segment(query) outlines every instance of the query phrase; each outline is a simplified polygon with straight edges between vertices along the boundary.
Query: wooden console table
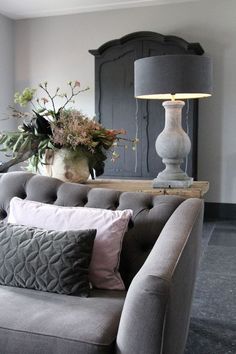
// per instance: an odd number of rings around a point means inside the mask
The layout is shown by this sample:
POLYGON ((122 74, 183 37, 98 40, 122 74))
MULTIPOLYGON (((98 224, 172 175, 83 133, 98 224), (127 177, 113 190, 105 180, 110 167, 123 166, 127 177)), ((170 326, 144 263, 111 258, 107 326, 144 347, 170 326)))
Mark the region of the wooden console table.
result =
POLYGON ((136 180, 114 179, 97 179, 95 180, 89 180, 86 184, 90 187, 115 189, 116 190, 130 192, 145 192, 154 195, 177 195, 181 196, 185 198, 203 198, 207 192, 209 188, 209 182, 205 181, 195 181, 191 187, 187 188, 152 188, 152 180, 136 180))

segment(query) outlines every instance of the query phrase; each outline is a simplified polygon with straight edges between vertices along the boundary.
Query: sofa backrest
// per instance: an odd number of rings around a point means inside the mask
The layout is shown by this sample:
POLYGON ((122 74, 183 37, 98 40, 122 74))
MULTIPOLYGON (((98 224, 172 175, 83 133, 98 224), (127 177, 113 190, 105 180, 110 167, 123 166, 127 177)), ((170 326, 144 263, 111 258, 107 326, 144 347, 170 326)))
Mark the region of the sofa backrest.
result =
POLYGON ((26 172, 10 172, 1 175, 0 182, 0 219, 6 218, 8 212, 10 199, 15 196, 26 199, 63 206, 77 206, 101 208, 115 210, 132 209, 134 213, 133 216, 133 226, 127 232, 124 238, 120 263, 120 271, 126 286, 128 287, 132 280, 143 264, 155 243, 160 233, 168 219, 175 210, 184 200, 182 197, 174 196, 153 196, 149 194, 138 192, 121 192, 110 189, 98 188, 91 188, 87 185, 71 183, 65 183, 59 180, 26 172))

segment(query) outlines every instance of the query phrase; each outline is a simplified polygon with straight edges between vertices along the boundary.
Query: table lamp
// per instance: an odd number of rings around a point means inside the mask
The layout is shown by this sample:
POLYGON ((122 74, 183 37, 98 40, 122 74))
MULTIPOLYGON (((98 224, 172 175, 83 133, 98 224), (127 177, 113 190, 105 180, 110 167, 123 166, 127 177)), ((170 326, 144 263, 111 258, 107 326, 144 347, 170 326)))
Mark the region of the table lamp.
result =
POLYGON ((155 144, 157 153, 161 158, 166 167, 153 181, 153 188, 164 188, 168 187, 177 188, 183 188, 191 186, 193 182, 193 178, 188 176, 181 168, 180 165, 187 156, 191 148, 191 142, 188 136, 182 128, 182 109, 185 104, 181 99, 186 99, 201 98, 211 96, 212 90, 212 63, 210 58, 202 55, 178 54, 180 55, 162 55, 143 58, 135 61, 135 71, 134 75, 135 79, 135 97, 142 99, 155 99, 166 100, 163 104, 165 111, 165 126, 162 132, 158 136, 155 144))

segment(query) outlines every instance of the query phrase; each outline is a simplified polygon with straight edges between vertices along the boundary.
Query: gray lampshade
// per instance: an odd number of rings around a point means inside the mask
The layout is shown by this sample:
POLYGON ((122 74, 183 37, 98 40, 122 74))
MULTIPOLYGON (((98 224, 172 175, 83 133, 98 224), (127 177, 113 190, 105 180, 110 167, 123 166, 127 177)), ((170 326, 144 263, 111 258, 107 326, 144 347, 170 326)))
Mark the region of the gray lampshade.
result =
POLYGON ((212 93, 212 62, 209 57, 197 55, 184 55, 163 55, 144 58, 135 61, 135 97, 146 99, 170 99, 173 94, 176 99, 182 99, 206 97, 210 96, 212 93))

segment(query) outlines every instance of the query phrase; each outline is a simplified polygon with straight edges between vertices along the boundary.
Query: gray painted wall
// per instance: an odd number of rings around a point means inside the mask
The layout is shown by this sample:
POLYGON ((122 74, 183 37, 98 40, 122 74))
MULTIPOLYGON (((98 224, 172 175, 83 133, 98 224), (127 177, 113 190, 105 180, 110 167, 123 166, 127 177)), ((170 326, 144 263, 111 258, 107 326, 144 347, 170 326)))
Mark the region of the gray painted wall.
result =
POLYGON ((43 80, 47 80, 54 87, 60 86, 71 79, 79 79, 84 86, 89 85, 92 90, 80 96, 79 105, 84 111, 92 115, 94 114, 94 59, 87 50, 96 48, 105 42, 135 31, 149 30, 165 34, 172 34, 182 37, 190 42, 200 42, 207 54, 213 57, 214 65, 214 94, 212 98, 201 100, 199 116, 199 179, 210 181, 210 189, 205 200, 213 202, 236 203, 236 102, 235 98, 236 86, 236 72, 235 68, 236 48, 236 0, 205 0, 203 1, 118 10, 98 12, 66 16, 52 17, 16 21, 15 44, 16 57, 15 70, 16 88, 20 89, 26 85, 34 85, 43 80))
MULTIPOLYGON (((1 84, 0 95, 0 131, 9 130, 14 130, 16 126, 16 123, 14 119, 8 119, 9 115, 9 111, 8 106, 12 105, 13 101, 14 87, 14 25, 13 21, 7 18, 0 14, 0 71, 0 80, 1 84)), ((5 157, 3 153, 0 153, 0 159, 5 161, 5 157)))

